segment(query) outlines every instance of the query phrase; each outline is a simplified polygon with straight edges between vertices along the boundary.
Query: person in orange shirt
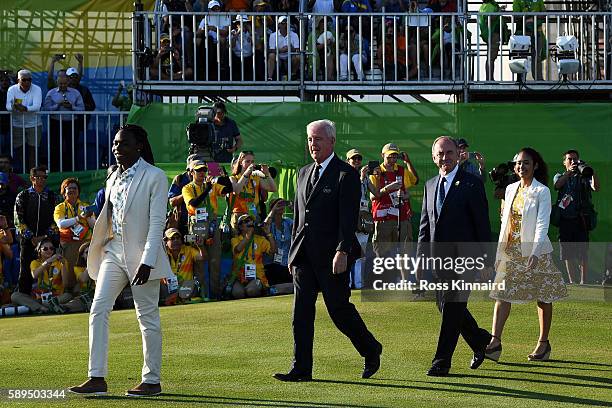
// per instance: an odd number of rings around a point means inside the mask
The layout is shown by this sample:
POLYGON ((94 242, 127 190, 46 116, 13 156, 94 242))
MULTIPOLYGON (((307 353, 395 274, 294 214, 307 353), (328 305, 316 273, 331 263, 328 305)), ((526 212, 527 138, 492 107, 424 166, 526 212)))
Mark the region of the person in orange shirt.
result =
POLYGON ((224 6, 225 11, 250 11, 251 9, 251 0, 227 0, 225 3, 225 8, 224 6))
POLYGON ((237 224, 240 234, 232 239, 231 243, 233 255, 233 272, 228 283, 232 287, 231 291, 233 299, 238 299, 246 297, 256 297, 264 294, 269 285, 265 273, 263 259, 264 254, 274 254, 276 251, 276 246, 273 235, 270 232, 270 223, 265 223, 262 228, 265 236, 260 235, 255 233, 255 227, 254 220, 249 214, 245 214, 239 217, 237 224))
POLYGON ((237 230, 237 221, 240 216, 244 214, 251 215, 256 222, 262 222, 264 214, 259 214, 259 204, 262 198, 262 192, 277 192, 277 187, 267 165, 255 165, 255 154, 251 151, 242 151, 233 166, 231 179, 233 188, 233 192, 229 197, 229 206, 232 212, 231 221, 231 225, 234 230, 237 230))

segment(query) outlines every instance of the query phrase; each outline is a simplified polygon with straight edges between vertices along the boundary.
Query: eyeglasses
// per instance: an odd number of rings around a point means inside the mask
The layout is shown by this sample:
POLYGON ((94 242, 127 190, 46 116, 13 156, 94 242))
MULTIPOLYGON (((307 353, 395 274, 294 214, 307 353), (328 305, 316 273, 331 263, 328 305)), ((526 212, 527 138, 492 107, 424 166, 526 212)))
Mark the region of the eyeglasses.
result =
POLYGON ((41 247, 41 251, 53 251, 56 249, 53 247, 41 247))
POLYGON ((20 81, 25 82, 32 82, 32 78, 20 78, 20 81))
POLYGON ((43 179, 43 180, 48 178, 48 176, 44 175, 38 175, 36 176, 32 176, 32 178, 37 179, 43 179))

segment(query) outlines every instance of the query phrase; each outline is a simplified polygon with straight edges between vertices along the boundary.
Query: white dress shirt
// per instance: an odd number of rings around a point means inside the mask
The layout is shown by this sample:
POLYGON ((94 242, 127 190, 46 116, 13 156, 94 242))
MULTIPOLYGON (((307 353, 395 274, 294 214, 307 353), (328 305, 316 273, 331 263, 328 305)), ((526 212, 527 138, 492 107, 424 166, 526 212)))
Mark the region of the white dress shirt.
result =
MULTIPOLYGON (((445 200, 447 196, 455 176, 456 176, 459 167, 457 164, 452 171, 448 174, 444 175, 440 172, 440 177, 436 191, 439 191, 440 185, 443 176, 446 180, 445 185, 444 184, 445 192, 445 196, 444 194, 445 200)), ((437 197, 436 195, 436 199, 437 201, 437 197)))

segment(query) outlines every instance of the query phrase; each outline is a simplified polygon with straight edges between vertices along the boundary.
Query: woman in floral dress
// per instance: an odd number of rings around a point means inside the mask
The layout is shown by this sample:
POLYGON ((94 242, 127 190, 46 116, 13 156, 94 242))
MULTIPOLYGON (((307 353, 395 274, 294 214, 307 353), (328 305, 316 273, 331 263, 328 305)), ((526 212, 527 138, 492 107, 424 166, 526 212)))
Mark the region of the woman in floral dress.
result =
POLYGON ((522 148, 514 158, 514 170, 521 180, 507 186, 506 191, 496 261, 496 284, 506 283, 503 289, 497 286, 489 295, 496 300, 493 318, 492 339, 486 351, 486 357, 495 361, 499 359, 502 350, 501 337, 505 323, 510 313, 512 303, 537 302, 540 331, 538 342, 533 352, 527 356, 529 361, 547 361, 552 350, 548 339, 552 318, 552 303, 568 294, 560 271, 552 261, 552 246, 547 234, 551 209, 551 196, 547 184, 547 168, 540 154, 532 148, 522 148))

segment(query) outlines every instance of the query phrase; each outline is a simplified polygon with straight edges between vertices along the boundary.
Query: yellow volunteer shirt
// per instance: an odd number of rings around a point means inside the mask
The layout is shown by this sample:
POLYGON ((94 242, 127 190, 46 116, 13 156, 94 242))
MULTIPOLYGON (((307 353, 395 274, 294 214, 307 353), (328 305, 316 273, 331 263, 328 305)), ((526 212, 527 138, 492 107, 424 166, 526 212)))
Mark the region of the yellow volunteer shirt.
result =
MULTIPOLYGON (((75 207, 74 207, 65 201, 57 205, 54 210, 54 220, 56 224, 63 219, 68 219, 76 217, 82 212, 85 207, 89 206, 89 204, 78 200, 75 207)), ((86 220, 79 217, 79 221, 78 222, 84 229, 80 236, 80 240, 87 240, 91 239, 92 231, 86 220)), ((65 229, 60 229, 60 238, 62 242, 72 241, 73 233, 69 227, 65 229)))
MULTIPOLYGON (((415 185, 417 180, 415 175, 406 167, 404 167, 404 174, 403 176, 404 188, 407 189, 415 185)), ((400 165, 394 163, 393 168, 388 168, 383 164, 381 164, 380 167, 383 172, 390 172, 395 173, 400 165)), ((371 182, 376 188, 380 188, 382 186, 379 186, 380 176, 370 175, 369 177, 371 182)))
MULTIPOLYGON (((263 257, 264 253, 270 253, 271 246, 269 241, 264 237, 259 235, 255 235, 252 243, 246 246, 244 250, 238 253, 234 253, 234 259, 233 266, 239 280, 243 283, 247 282, 245 275, 244 264, 256 264, 256 277, 266 286, 268 286, 268 282, 264 270, 263 257)), ((236 236, 231 239, 232 252, 242 240, 243 236, 236 236)))
POLYGON ((176 260, 167 249, 168 258, 170 262, 172 271, 178 278, 179 285, 188 280, 193 280, 194 272, 194 262, 199 253, 197 249, 191 246, 183 245, 176 260))
MULTIPOLYGON (((255 175, 251 175, 248 182, 244 187, 240 193, 230 193, 230 204, 233 202, 232 213, 256 215, 259 202, 259 191, 261 180, 259 176, 255 175)), ((243 175, 232 176, 233 182, 238 182, 243 175)))
MULTIPOLYGON (((38 293, 52 292, 53 296, 57 296, 64 293, 64 286, 62 280, 62 262, 56 259, 52 264, 45 268, 38 278, 38 289, 34 292, 38 293)), ((31 273, 42 265, 43 261, 39 259, 31 261, 30 267, 31 273)))
MULTIPOLYGON (((192 200, 198 197, 203 193, 206 184, 204 183, 201 187, 192 182, 182 188, 182 194, 185 204, 187 207, 189 215, 195 215, 197 209, 187 204, 192 200)), ((224 187, 218 184, 214 184, 208 196, 209 203, 211 208, 213 212, 212 217, 216 217, 218 213, 218 198, 222 196, 221 192, 224 187)), ((204 200, 200 206, 201 207, 206 205, 206 200, 204 200)))

